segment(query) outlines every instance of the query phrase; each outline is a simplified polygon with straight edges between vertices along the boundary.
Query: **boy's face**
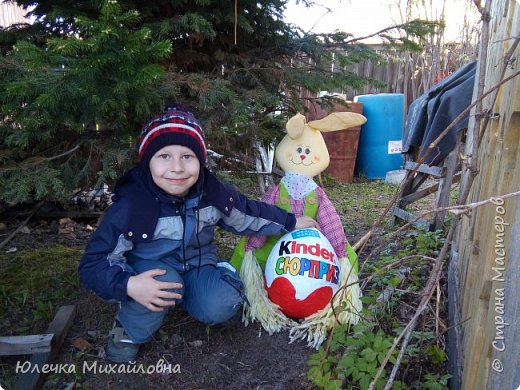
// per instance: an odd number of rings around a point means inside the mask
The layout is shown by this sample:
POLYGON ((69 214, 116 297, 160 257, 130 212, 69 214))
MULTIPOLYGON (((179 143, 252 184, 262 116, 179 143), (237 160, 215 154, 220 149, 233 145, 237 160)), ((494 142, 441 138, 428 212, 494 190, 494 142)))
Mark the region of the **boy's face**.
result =
POLYGON ((188 195, 189 189, 198 181, 200 170, 200 163, 194 152, 190 149, 184 146, 178 145, 168 145, 156 152, 150 160, 149 167, 153 181, 160 188, 170 195, 183 196, 188 195))

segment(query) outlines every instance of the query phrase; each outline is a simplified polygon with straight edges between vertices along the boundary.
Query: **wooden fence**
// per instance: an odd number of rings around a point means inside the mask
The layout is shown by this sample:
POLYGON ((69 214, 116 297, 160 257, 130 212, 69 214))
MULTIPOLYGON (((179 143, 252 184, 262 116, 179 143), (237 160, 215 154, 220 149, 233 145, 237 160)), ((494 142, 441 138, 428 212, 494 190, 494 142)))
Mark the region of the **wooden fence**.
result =
POLYGON ((432 46, 426 47, 424 51, 419 53, 403 52, 386 48, 379 45, 369 45, 385 59, 380 62, 369 60, 356 65, 351 65, 346 69, 359 75, 382 82, 386 86, 380 87, 369 85, 359 89, 338 90, 333 92, 345 95, 346 99, 351 100, 358 95, 385 93, 403 93, 405 97, 406 107, 413 101, 436 83, 462 66, 476 59, 476 47, 474 43, 467 42, 463 43, 452 43, 444 44, 441 49, 432 46), (437 53, 441 51, 442 55, 437 53))
MULTIPOLYGON (((458 226, 448 278, 456 285, 451 285, 449 301, 455 308, 451 326, 459 330, 455 335, 456 353, 450 357, 456 362, 453 390, 459 388, 471 390, 488 389, 517 389, 520 385, 520 333, 517 328, 520 321, 520 201, 518 196, 511 196, 503 199, 499 196, 520 191, 520 76, 511 79, 499 88, 494 108, 492 102, 495 94, 490 94, 483 102, 484 109, 492 106, 491 119, 482 139, 478 153, 478 175, 472 185, 469 201, 476 202, 496 197, 492 202, 473 210, 470 216, 462 219, 458 226)), ((478 65, 485 68, 484 91, 488 90, 500 83, 503 78, 517 74, 520 69, 520 3, 516 0, 495 0, 491 5, 490 36, 486 62, 478 65), (510 61, 505 61, 506 54, 512 54, 510 61)), ((468 143, 475 143, 476 139, 469 139, 468 143)))

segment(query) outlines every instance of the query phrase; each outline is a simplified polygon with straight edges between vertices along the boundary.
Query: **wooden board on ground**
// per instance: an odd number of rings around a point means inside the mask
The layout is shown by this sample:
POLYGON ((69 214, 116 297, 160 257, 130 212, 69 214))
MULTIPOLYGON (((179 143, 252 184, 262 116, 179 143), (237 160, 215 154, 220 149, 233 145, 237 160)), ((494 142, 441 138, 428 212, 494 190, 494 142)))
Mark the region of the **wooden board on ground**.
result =
POLYGON ((56 357, 68 331, 72 324, 75 314, 76 309, 74 305, 61 306, 46 332, 54 335, 51 344, 51 348, 49 352, 32 354, 30 362, 30 367, 39 367, 40 370, 32 370, 24 374, 20 374, 15 384, 15 390, 28 390, 39 389, 43 385, 46 375, 45 373, 39 372, 43 366, 50 363, 56 357))
POLYGON ((51 349, 51 342, 55 334, 41 334, 39 335, 15 336, 10 336, 0 337, 0 356, 13 355, 22 355, 49 352, 51 349))

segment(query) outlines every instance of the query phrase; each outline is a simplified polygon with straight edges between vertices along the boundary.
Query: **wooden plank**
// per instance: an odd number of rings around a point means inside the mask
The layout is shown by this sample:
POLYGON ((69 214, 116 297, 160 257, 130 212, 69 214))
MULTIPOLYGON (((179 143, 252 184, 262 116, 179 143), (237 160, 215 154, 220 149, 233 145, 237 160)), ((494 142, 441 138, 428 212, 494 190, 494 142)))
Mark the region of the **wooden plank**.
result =
MULTIPOLYGON (((520 385, 520 370, 518 370, 518 357, 520 353, 520 333, 517 328, 520 321, 520 303, 518 297, 520 297, 520 245, 516 239, 511 239, 506 254, 508 259, 507 270, 504 282, 496 286, 494 306, 494 329, 492 364, 493 369, 489 369, 489 377, 486 389, 517 389, 520 385), (503 301, 497 301, 497 296, 504 299, 503 301), (508 324, 501 326, 501 322, 508 324), (497 289, 502 292, 497 294, 497 289)), ((520 200, 517 200, 514 221, 510 238, 520 238, 520 200)))
MULTIPOLYGON (((461 135, 460 131, 457 136, 457 141, 455 147, 450 153, 445 161, 445 175, 440 179, 439 190, 437 194, 436 208, 443 208, 448 206, 449 204, 450 193, 454 175, 459 165, 459 152, 461 145, 461 135)), ((433 218, 432 229, 435 230, 442 228, 447 211, 444 210, 434 214, 433 218)))
POLYGON ((418 164, 412 161, 407 161, 404 166, 405 169, 411 171, 416 170, 414 171, 424 173, 437 177, 442 177, 445 173, 445 168, 443 167, 430 166, 426 164, 418 164))
POLYGON ((459 254, 452 248, 448 270, 448 301, 449 323, 447 350, 448 360, 448 373, 452 376, 449 380, 449 388, 452 390, 461 390, 462 355, 462 331, 460 311, 459 260, 459 254))
POLYGON ((0 355, 4 356, 9 355, 21 355, 37 353, 48 352, 51 350, 51 342, 55 334, 41 334, 39 335, 15 336, 8 336, 0 337, 0 355))
POLYGON ((402 197, 399 202, 400 206, 403 207, 414 202, 427 196, 437 191, 437 190, 439 186, 439 182, 436 182, 425 188, 402 197))
MULTIPOLYGON (((399 202, 400 206, 403 207, 427 196, 437 191, 439 187, 440 182, 436 182, 420 190, 410 194, 402 197, 399 202)), ((461 176, 461 172, 457 172, 452 179, 452 184, 459 183, 461 176)))
MULTIPOLYGON (((405 195, 415 192, 416 191, 412 191, 412 184, 413 180, 412 177, 412 173, 408 171, 405 175, 403 182, 404 183, 400 193, 398 199, 400 199, 405 195)), ((405 159, 411 158, 409 154, 407 154, 406 156, 405 154, 405 159)), ((400 207, 405 207, 399 203, 400 201, 397 202, 400 207)))
POLYGON ((394 207, 392 212, 394 216, 411 223, 416 226, 422 229, 429 230, 430 230, 430 222, 422 218, 419 218, 412 213, 402 209, 398 207, 394 207))
MULTIPOLYGON (((41 369, 44 365, 49 363, 56 357, 69 329, 72 325, 76 310, 74 305, 61 306, 47 330, 48 333, 52 333, 56 336, 53 338, 51 351, 44 353, 39 353, 33 354, 30 363, 30 367, 39 367, 41 369)), ((28 372, 19 376, 15 384, 14 390, 27 390, 40 389, 44 382, 46 375, 47 374, 35 372, 28 372)))
MULTIPOLYGON (((423 184, 430 176, 431 175, 419 172, 415 172, 415 176, 412 181, 408 192, 406 193, 412 193, 418 191, 423 184)), ((408 172, 412 173, 412 170, 408 172)))
POLYGON ((55 210, 53 211, 47 211, 49 212, 42 211, 36 212, 35 216, 42 218, 55 218, 68 217, 72 219, 95 219, 100 217, 105 213, 102 211, 84 210, 55 210))
MULTIPOLYGON (((471 218, 463 218, 461 233, 455 238, 459 243, 461 267, 461 317, 468 320, 464 326, 464 339, 462 389, 517 389, 520 384, 518 365, 519 344, 518 331, 519 311, 519 276, 518 229, 513 229, 518 223, 518 199, 504 200, 500 210, 497 205, 487 205, 472 212, 471 218), (479 302, 477 298, 486 280, 493 279, 490 302, 479 302), (504 337, 505 351, 497 351, 492 343, 504 337), (497 220, 507 223, 503 229, 497 225, 497 220), (502 319, 511 325, 501 325, 502 319), (502 267, 498 276, 495 270, 502 267)), ((474 182, 466 180, 461 188, 461 194, 470 189, 469 203, 518 190, 518 179, 520 175, 520 77, 501 85, 496 92, 496 104, 492 105, 495 95, 483 101, 483 107, 499 114, 489 122, 487 129, 480 128, 481 142, 477 133, 474 139, 468 136, 468 143, 479 144, 477 174, 474 182)), ((492 9, 488 11, 491 16, 489 46, 480 48, 478 52, 487 54, 488 61, 479 62, 479 69, 485 77, 478 81, 485 91, 499 84, 503 78, 518 69, 518 59, 512 67, 508 61, 495 62, 496 58, 504 58, 515 40, 510 38, 520 36, 520 3, 516 1, 501 1, 486 2, 492 9)), ((471 159, 472 147, 468 144, 466 156, 471 159)), ((485 38, 487 29, 484 22, 481 35, 485 38)), ((479 117, 472 111, 470 118, 479 117)), ((501 350, 503 345, 497 344, 501 350)))

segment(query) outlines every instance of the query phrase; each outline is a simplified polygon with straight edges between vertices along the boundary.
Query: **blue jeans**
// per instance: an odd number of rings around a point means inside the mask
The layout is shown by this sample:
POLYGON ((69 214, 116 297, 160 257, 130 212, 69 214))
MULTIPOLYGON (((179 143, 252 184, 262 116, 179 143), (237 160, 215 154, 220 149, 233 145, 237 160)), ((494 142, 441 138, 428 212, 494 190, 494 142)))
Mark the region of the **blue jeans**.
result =
MULTIPOLYGON (((227 321, 237 313, 244 300, 243 285, 237 273, 227 268, 208 265, 192 269, 184 273, 179 272, 162 262, 158 261, 143 260, 133 263, 132 267, 138 274, 153 269, 166 269, 166 273, 155 278, 160 281, 182 283, 184 288, 172 291, 181 293, 183 298, 177 301, 175 305, 180 305, 194 318, 203 323, 211 325, 227 321)), ((149 310, 144 306, 133 300, 121 303, 117 317, 129 337, 136 343, 144 343, 150 341, 153 335, 160 327, 168 311, 154 312, 149 310)))

